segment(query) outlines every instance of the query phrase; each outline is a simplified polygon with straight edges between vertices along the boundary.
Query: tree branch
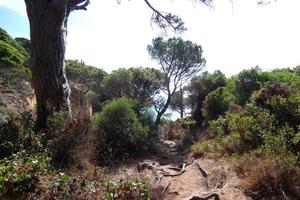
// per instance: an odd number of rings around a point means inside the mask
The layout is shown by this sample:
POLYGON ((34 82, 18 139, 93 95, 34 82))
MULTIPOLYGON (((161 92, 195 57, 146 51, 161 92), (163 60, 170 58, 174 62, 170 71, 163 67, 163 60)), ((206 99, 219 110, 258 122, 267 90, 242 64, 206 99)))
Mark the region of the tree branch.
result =
POLYGON ((184 26, 184 24, 181 19, 177 16, 170 13, 166 13, 159 11, 151 5, 149 1, 148 0, 144 0, 144 1, 149 8, 153 11, 152 22, 156 23, 160 28, 165 29, 169 26, 176 32, 182 32, 186 30, 186 29, 184 26))
POLYGON ((72 11, 77 10, 87 10, 87 6, 90 4, 90 0, 69 0, 68 3, 68 7, 67 14, 70 14, 72 11))

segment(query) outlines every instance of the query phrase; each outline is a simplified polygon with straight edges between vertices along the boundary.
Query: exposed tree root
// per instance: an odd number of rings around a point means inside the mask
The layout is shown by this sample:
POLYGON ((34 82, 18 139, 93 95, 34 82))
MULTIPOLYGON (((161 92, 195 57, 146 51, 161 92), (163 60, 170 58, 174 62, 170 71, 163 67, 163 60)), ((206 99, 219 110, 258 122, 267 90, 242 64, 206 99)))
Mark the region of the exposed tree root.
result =
POLYGON ((171 174, 167 172, 165 172, 164 171, 163 176, 168 177, 173 177, 178 176, 183 174, 186 170, 182 170, 184 171, 181 171, 177 173, 171 174))
POLYGON ((160 176, 156 184, 158 185, 161 181, 163 177, 164 176, 160 176))
POLYGON ((219 194, 218 194, 214 192, 214 193, 209 194, 204 197, 196 196, 189 197, 189 198, 185 200, 208 200, 212 198, 214 198, 216 200, 220 200, 219 194))
POLYGON ((178 167, 168 167, 168 169, 176 171, 181 171, 182 169, 178 167))
POLYGON ((203 177, 207 178, 208 175, 206 171, 200 167, 200 165, 197 161, 196 164, 203 177))
POLYGON ((160 170, 163 172, 163 176, 170 177, 178 176, 183 174, 187 169, 190 165, 186 167, 186 165, 184 162, 182 165, 182 168, 180 172, 172 174, 169 173, 164 171, 165 170, 160 170))
POLYGON ((166 186, 164 188, 161 193, 162 194, 166 191, 171 184, 171 182, 168 182, 166 186))

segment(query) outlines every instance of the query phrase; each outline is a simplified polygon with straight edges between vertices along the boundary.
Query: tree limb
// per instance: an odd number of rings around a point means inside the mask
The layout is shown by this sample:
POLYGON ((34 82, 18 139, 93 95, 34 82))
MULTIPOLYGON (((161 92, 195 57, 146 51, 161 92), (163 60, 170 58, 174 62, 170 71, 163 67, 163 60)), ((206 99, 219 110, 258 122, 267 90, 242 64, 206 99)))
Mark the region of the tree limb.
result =
POLYGON ((68 16, 72 11, 77 10, 87 10, 87 6, 90 4, 90 0, 69 0, 68 3, 68 7, 67 12, 68 16))
POLYGON ((164 13, 158 10, 152 6, 148 0, 144 0, 144 1, 149 8, 153 11, 152 21, 157 24, 160 28, 165 29, 169 26, 176 32, 182 32, 186 30, 186 29, 184 26, 184 24, 181 19, 177 16, 170 13, 164 13))

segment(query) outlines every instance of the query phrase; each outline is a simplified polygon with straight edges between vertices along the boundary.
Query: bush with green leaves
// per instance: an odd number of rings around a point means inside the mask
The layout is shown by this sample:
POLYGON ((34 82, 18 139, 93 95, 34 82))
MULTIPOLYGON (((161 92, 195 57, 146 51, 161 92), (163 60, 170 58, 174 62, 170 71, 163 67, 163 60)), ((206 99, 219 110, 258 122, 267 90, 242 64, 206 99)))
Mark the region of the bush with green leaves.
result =
POLYGON ((42 148, 41 140, 41 136, 34 132, 34 122, 31 113, 27 112, 20 114, 17 113, 4 107, 0 106, 0 159, 11 156, 12 154, 25 149, 31 152, 39 152, 42 148))
POLYGON ((17 50, 8 44, 2 41, 0 41, 0 59, 1 67, 11 67, 18 66, 22 65, 25 58, 24 55, 20 54, 17 50))
POLYGON ((296 138, 296 131, 290 126, 288 124, 280 125, 277 120, 276 116, 266 109, 249 104, 244 113, 236 114, 231 114, 227 113, 225 116, 213 121, 210 121, 208 131, 211 137, 218 138, 223 147, 224 152, 228 153, 229 155, 249 153, 249 152, 254 151, 257 153, 272 153, 276 159, 294 161, 297 157, 294 147, 295 145, 292 140, 296 138))
POLYGON ((107 190, 106 193, 106 198, 109 199, 124 199, 145 200, 150 200, 150 192, 149 187, 146 180, 140 179, 134 179, 132 180, 125 180, 110 181, 106 183, 107 190))
POLYGON ((34 192, 38 185, 40 180, 40 176, 48 172, 50 159, 46 154, 34 155, 25 151, 21 151, 17 153, 12 155, 11 157, 0 160, 0 198, 9 199, 24 199, 27 193, 34 192))
POLYGON ((0 68, 7 67, 11 67, 22 66, 25 59, 28 54, 25 49, 16 42, 6 31, 1 28, 0 29, 0 68))
POLYGON ((21 37, 17 37, 16 39, 15 37, 15 41, 28 52, 30 52, 31 41, 29 39, 21 37))
POLYGON ((102 112, 96 114, 93 118, 93 122, 97 125, 99 133, 99 138, 103 140, 103 145, 105 145, 106 149, 105 151, 102 151, 101 156, 108 156, 105 154, 110 153, 109 158, 113 158, 117 159, 123 156, 128 155, 138 154, 145 151, 148 143, 149 128, 146 124, 142 124, 139 116, 142 115, 137 108, 136 103, 132 100, 122 97, 124 98, 115 99, 105 105, 102 112))
POLYGON ((102 103, 106 100, 106 96, 104 94, 102 87, 103 81, 107 75, 107 73, 103 70, 92 66, 86 65, 83 61, 73 60, 67 60, 66 63, 66 74, 69 80, 69 83, 72 89, 73 87, 80 88, 80 90, 87 99, 89 99, 92 104, 93 110, 97 112, 97 111, 101 111, 102 105, 102 103))
POLYGON ((141 108, 150 106, 153 101, 154 96, 159 93, 159 91, 163 85, 164 80, 164 76, 159 70, 152 68, 144 68, 140 67, 138 68, 132 68, 126 69, 122 68, 115 70, 106 78, 104 82, 103 87, 104 92, 108 99, 124 97, 130 98, 136 100, 141 108))
POLYGON ((221 115, 222 115, 227 111, 228 111, 229 102, 233 99, 233 97, 227 89, 223 87, 221 87, 211 92, 206 96, 202 106, 202 113, 206 120, 211 120, 216 119, 221 115))
POLYGON ((262 107, 268 110, 275 115, 278 122, 283 126, 286 122, 290 126, 296 129, 300 122, 300 96, 299 92, 292 90, 288 85, 280 83, 271 83, 273 84, 268 84, 261 89, 257 92, 253 94, 252 99, 253 103, 258 106, 262 107))
POLYGON ((261 84, 265 83, 269 81, 270 81, 270 77, 266 74, 262 72, 262 71, 259 67, 255 67, 248 70, 244 70, 240 72, 237 76, 232 78, 233 79, 235 80, 235 85, 233 89, 235 91, 233 91, 237 99, 239 104, 244 106, 249 100, 252 94, 252 92, 260 89, 261 84))
POLYGON ((83 131, 75 127, 73 128, 71 124, 67 125, 69 117, 69 113, 65 111, 58 112, 54 112, 47 120, 47 124, 48 128, 45 137, 45 144, 51 158, 53 165, 58 168, 64 168, 68 167, 71 162, 72 162, 74 157, 73 150, 78 136, 77 131, 83 131))
POLYGON ((197 123, 192 117, 188 117, 184 118, 180 118, 175 121, 175 123, 183 128, 187 128, 186 129, 195 127, 197 123))
POLYGON ((22 46, 8 34, 5 30, 0 27, 0 41, 2 41, 8 44, 12 47, 16 49, 19 53, 25 56, 28 54, 22 46))
POLYGON ((212 73, 204 72, 200 75, 192 78, 190 83, 184 88, 188 93, 189 95, 186 102, 190 103, 190 108, 191 106, 192 111, 191 113, 194 119, 200 124, 203 119, 204 119, 202 111, 202 105, 205 98, 209 93, 215 90, 219 87, 226 87, 227 83, 227 80, 225 74, 218 70, 212 73))
POLYGON ((26 199, 55 199, 74 200, 72 199, 81 200, 91 200, 98 199, 113 200, 117 199, 128 200, 150 200, 150 191, 149 187, 148 180, 139 178, 131 177, 114 180, 112 180, 108 177, 106 173, 106 169, 102 168, 96 168, 94 171, 88 172, 78 175, 69 175, 64 173, 54 174, 49 174, 53 176, 48 178, 48 183, 38 186, 34 193, 27 194, 26 199))

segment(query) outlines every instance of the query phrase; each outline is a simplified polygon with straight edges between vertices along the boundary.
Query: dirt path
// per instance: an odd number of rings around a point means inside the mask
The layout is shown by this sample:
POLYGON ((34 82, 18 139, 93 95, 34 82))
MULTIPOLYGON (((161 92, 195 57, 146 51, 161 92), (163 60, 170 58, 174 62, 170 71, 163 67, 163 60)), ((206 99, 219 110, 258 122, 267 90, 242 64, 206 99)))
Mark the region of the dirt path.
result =
MULTIPOLYGON (((145 178, 149 181, 151 189, 151 195, 153 200, 179 200, 192 199, 193 196, 202 197, 206 197, 210 194, 216 194, 221 200, 245 200, 252 199, 245 195, 240 187, 240 180, 228 161, 217 161, 203 158, 194 160, 187 160, 188 149, 178 151, 175 142, 166 140, 156 145, 157 153, 144 158, 128 160, 120 165, 110 169, 108 175, 110 179, 125 179, 134 177, 145 178)), ((93 171, 96 165, 95 161, 95 134, 88 129, 80 130, 78 144, 76 145, 74 163, 71 172, 76 173, 85 171, 93 171)), ((213 198, 202 198, 205 199, 215 199, 213 198)))
MULTIPOLYGON (((249 199, 238 186, 240 182, 240 180, 228 162, 224 161, 221 162, 208 159, 198 159, 188 162, 186 158, 187 154, 176 151, 176 147, 172 141, 165 141, 164 143, 159 145, 159 150, 157 154, 146 159, 133 160, 129 161, 110 171, 110 178, 116 178, 137 177, 146 178, 149 180, 152 192, 152 199, 157 200, 165 199, 168 200, 178 200, 191 199, 192 196, 204 197, 215 192, 222 200, 247 200, 249 199)), ((215 198, 206 198, 210 200, 215 198)))

